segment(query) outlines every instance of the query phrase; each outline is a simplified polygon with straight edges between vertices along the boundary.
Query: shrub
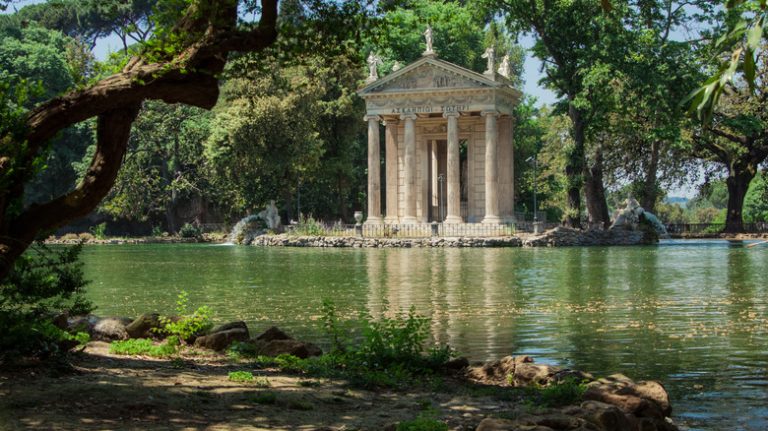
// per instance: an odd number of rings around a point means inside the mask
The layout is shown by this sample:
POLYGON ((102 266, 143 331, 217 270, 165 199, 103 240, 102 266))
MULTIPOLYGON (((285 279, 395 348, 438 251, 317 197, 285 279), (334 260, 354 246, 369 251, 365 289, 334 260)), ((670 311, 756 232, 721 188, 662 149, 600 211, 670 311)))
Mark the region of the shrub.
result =
POLYGON ((200 229, 194 225, 189 223, 185 223, 179 230, 179 236, 183 238, 197 238, 201 237, 202 233, 200 229))
POLYGON ((167 316, 161 316, 160 321, 162 328, 159 332, 169 335, 173 335, 184 341, 190 340, 192 337, 200 335, 211 329, 212 325, 211 318, 212 312, 208 306, 202 306, 190 313, 188 306, 188 293, 183 290, 177 295, 176 308, 179 318, 173 319, 167 316))
POLYGON ((96 239, 102 240, 106 238, 106 230, 107 226, 106 222, 105 222, 92 226, 91 226, 89 230, 93 235, 96 239))
POLYGON ((162 237, 164 233, 164 232, 161 226, 160 225, 156 225, 152 227, 151 236, 154 237, 162 237))
POLYGON ((72 343, 72 336, 54 325, 51 318, 62 313, 73 315, 88 314, 94 307, 84 296, 84 289, 86 285, 79 256, 82 250, 82 244, 52 249, 38 242, 16 261, 12 270, 6 278, 0 282, 0 360, 21 356, 35 356, 44 357, 64 352, 72 343))
POLYGON ((251 382, 255 379, 252 373, 247 371, 234 371, 228 373, 228 380, 235 382, 251 382))
POLYGON ((448 425, 444 422, 437 420, 434 416, 434 412, 428 411, 421 414, 414 420, 400 422, 395 430, 400 431, 448 431, 449 429, 448 425))
POLYGON ((322 236, 326 235, 326 230, 322 223, 311 216, 304 216, 303 214, 299 214, 299 223, 292 229, 291 233, 298 236, 322 236))
POLYGON ((139 355, 157 357, 167 357, 175 355, 178 351, 180 343, 178 337, 172 336, 167 339, 163 344, 155 344, 151 339, 133 339, 114 341, 110 344, 110 353, 120 355, 139 355))
POLYGON ((586 383, 576 378, 568 378, 562 381, 545 386, 536 386, 529 388, 529 396, 532 396, 537 404, 549 407, 559 407, 568 405, 579 404, 583 399, 583 395, 587 389, 586 383))

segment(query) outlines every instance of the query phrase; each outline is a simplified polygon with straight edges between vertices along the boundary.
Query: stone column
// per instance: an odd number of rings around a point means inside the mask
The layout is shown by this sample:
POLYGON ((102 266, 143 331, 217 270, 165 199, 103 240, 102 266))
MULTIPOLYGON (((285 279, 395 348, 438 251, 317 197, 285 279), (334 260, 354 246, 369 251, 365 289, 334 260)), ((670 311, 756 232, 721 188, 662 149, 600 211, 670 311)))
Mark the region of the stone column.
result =
POLYGON ((398 120, 385 120, 385 131, 386 183, 386 213, 385 222, 392 224, 398 223, 398 209, 399 205, 398 194, 398 154, 397 131, 398 120))
POLYGON ((442 117, 447 118, 447 164, 446 168, 447 172, 447 214, 445 222, 451 224, 462 223, 461 210, 460 169, 461 169, 458 130, 458 124, 459 112, 445 112, 442 117))
POLYGON ((483 111, 482 114, 485 118, 485 162, 484 166, 485 174, 485 214, 482 223, 487 224, 500 224, 501 220, 499 216, 498 185, 498 165, 497 160, 498 144, 497 111, 483 111))
POLYGON ((379 128, 380 116, 368 116, 364 117, 368 122, 368 215, 365 224, 382 224, 381 211, 380 159, 380 147, 379 128))
POLYGON ((404 128, 404 143, 405 147, 404 164, 405 177, 404 182, 404 195, 405 203, 404 216, 401 222, 404 224, 413 224, 417 223, 416 216, 416 147, 415 124, 416 114, 403 114, 400 119, 405 121, 404 128))

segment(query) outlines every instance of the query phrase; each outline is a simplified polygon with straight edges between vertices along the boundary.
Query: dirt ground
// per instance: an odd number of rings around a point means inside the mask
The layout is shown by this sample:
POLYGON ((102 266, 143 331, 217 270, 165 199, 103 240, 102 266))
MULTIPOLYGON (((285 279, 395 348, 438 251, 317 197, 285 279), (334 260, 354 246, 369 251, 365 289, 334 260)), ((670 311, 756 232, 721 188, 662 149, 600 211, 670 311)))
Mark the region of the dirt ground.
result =
POLYGON ((425 387, 404 391, 369 391, 352 388, 346 382, 306 378, 269 369, 254 369, 248 363, 235 363, 219 355, 168 360, 110 355, 107 343, 93 342, 81 353, 74 355, 71 361, 75 371, 58 372, 42 367, 0 371, 0 430, 337 430, 382 430, 399 421, 413 419, 427 409, 455 430, 473 430, 484 416, 508 415, 521 407, 517 396, 500 388, 472 386, 465 382, 449 379, 435 392, 425 387), (227 373, 241 370, 268 378, 269 386, 229 381, 227 373))

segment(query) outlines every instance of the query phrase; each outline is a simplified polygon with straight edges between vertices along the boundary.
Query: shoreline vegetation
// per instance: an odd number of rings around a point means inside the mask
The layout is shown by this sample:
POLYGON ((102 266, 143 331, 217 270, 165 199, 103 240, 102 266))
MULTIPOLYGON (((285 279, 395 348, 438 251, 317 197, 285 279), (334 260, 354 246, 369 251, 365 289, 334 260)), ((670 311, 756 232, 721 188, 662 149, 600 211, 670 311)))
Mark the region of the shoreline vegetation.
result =
MULTIPOLYGON (((588 244, 552 244, 545 241, 541 244, 535 244, 537 236, 529 233, 519 233, 506 237, 436 237, 420 238, 363 238, 355 236, 307 236, 284 234, 267 234, 258 236, 248 245, 261 246, 330 247, 467 247, 500 247, 582 245, 588 244)), ((159 236, 132 236, 96 237, 90 233, 70 234, 48 237, 44 242, 49 245, 72 245, 82 243, 89 245, 157 244, 189 244, 198 243, 221 244, 229 243, 229 235, 225 233, 205 233, 198 237, 187 238, 180 236, 165 235, 159 236)), ((768 233, 743 234, 717 233, 699 233, 695 234, 674 235, 671 239, 714 239, 738 241, 768 239, 768 233)))
POLYGON ((180 315, 165 317, 151 312, 135 318, 101 318, 91 315, 66 318, 66 330, 89 333, 91 340, 69 355, 66 366, 18 366, 0 371, 0 418, 13 429, 100 429, 116 427, 123 429, 228 429, 375 430, 412 431, 467 430, 549 431, 572 430, 622 431, 631 430, 679 430, 671 419, 672 409, 668 394, 660 382, 634 381, 620 373, 599 379, 586 372, 536 363, 530 356, 508 356, 496 361, 470 364, 446 346, 425 347, 428 336, 428 320, 411 312, 375 320, 366 315, 354 322, 338 320, 333 304, 324 303, 322 325, 331 341, 326 353, 312 343, 299 341, 273 326, 253 338, 244 322, 230 322, 213 328, 207 306, 190 311, 183 292, 178 303, 180 315))

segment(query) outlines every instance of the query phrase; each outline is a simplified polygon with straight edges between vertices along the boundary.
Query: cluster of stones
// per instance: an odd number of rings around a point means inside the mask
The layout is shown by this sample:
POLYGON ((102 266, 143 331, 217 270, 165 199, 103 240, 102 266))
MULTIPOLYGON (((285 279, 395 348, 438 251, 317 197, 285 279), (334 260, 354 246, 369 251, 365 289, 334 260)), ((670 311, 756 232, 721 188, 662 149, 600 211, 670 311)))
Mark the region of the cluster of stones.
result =
POLYGON ((307 247, 317 247, 338 248, 342 247, 363 248, 414 248, 445 247, 519 247, 523 244, 519 237, 458 237, 454 238, 446 237, 410 238, 385 238, 351 237, 307 236, 294 236, 282 234, 280 235, 262 235, 253 239, 250 245, 261 246, 307 247))
MULTIPOLYGON (((192 337, 184 341, 198 348, 223 351, 233 343, 237 342, 250 344, 250 350, 256 354, 273 357, 283 354, 288 354, 302 358, 322 355, 322 350, 312 343, 296 340, 276 327, 271 327, 256 337, 251 338, 247 325, 241 321, 235 321, 217 326, 202 335, 192 337)), ((66 326, 70 330, 88 332, 92 340, 109 342, 134 338, 162 338, 162 323, 158 313, 145 313, 135 319, 116 317, 100 318, 94 315, 82 316, 67 319, 66 326)))
POLYGON ((653 244, 658 241, 658 236, 649 230, 636 230, 614 229, 605 230, 599 229, 581 230, 564 227, 558 227, 548 231, 541 235, 529 237, 522 241, 523 247, 552 247, 575 246, 601 246, 624 245, 634 245, 653 244))
POLYGON ((513 420, 507 419, 485 418, 475 431, 549 431, 572 430, 621 431, 678 431, 669 417, 672 409, 667 392, 660 383, 653 381, 636 382, 621 374, 598 379, 587 373, 541 364, 534 364, 530 356, 509 356, 497 361, 467 368, 465 374, 468 379, 479 383, 506 386, 545 386, 558 384, 568 379, 575 379, 588 382, 581 404, 568 406, 561 409, 551 409, 533 414, 523 414, 513 420))
POLYGON ((76 238, 63 237, 57 238, 53 237, 45 240, 46 244, 57 245, 75 245, 84 242, 93 245, 111 245, 134 244, 165 244, 188 243, 196 243, 204 241, 198 238, 160 237, 125 238, 120 238, 98 239, 90 237, 76 238))

